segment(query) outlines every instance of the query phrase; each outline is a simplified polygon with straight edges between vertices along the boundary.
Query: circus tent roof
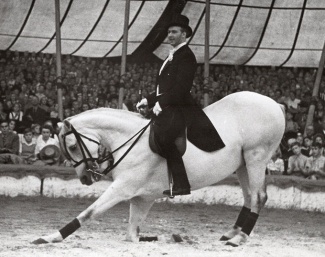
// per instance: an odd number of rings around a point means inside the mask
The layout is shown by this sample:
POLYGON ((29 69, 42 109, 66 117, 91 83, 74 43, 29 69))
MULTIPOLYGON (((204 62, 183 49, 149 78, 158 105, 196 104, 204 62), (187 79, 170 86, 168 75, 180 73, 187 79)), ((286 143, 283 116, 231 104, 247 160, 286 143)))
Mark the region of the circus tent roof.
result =
MULTIPOLYGON (((210 13, 210 63, 215 64, 314 67, 318 66, 325 38, 325 0, 211 0, 210 13)), ((62 53, 80 56, 99 57, 112 57, 121 55, 122 47, 125 0, 60 0, 62 53)), ((206 0, 149 0, 145 1, 137 0, 131 0, 128 39, 128 54, 140 58, 144 55, 154 53, 157 57, 164 59, 169 46, 165 40, 166 34, 163 28, 175 12, 180 12, 190 18, 190 24, 194 32, 188 43, 193 50, 199 62, 204 62, 205 6, 206 0)), ((54 1, 44 0, 1 0, 0 5, 0 50, 13 50, 34 52, 55 53, 55 10, 54 1)))

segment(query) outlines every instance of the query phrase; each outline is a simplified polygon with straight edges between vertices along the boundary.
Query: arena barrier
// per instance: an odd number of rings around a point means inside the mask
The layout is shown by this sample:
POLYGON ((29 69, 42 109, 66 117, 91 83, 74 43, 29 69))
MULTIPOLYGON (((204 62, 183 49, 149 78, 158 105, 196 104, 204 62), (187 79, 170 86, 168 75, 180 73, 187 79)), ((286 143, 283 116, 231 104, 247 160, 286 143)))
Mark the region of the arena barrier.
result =
MULTIPOLYGON (((73 168, 47 166, 43 167, 28 165, 7 165, 0 165, 0 195, 14 197, 22 195, 27 196, 37 196, 41 195, 54 198, 61 197, 96 198, 102 194, 111 182, 107 179, 102 180, 90 186, 82 185, 78 179, 73 168)), ((269 208, 296 209, 310 211, 314 211, 325 212, 325 181, 313 181, 291 176, 273 176, 267 176, 267 184, 268 200, 265 206, 269 208)), ((243 202, 242 192, 237 179, 235 174, 214 185, 199 190, 193 191, 191 195, 176 197, 173 199, 163 198, 156 201, 168 201, 174 203, 203 203, 211 205, 214 204, 225 204, 235 206, 242 206, 243 202)))

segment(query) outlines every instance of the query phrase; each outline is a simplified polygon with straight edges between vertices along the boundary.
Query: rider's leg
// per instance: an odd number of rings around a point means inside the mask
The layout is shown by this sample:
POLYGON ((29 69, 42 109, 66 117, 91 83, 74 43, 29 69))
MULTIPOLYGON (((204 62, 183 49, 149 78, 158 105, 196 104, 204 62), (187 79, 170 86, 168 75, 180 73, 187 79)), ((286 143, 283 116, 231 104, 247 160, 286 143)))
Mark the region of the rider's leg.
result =
POLYGON ((178 192, 176 191, 181 189, 185 194, 185 191, 189 193, 190 193, 190 185, 182 158, 182 157, 177 148, 175 144, 173 144, 169 147, 169 151, 166 157, 168 169, 171 171, 173 177, 175 194, 178 192))

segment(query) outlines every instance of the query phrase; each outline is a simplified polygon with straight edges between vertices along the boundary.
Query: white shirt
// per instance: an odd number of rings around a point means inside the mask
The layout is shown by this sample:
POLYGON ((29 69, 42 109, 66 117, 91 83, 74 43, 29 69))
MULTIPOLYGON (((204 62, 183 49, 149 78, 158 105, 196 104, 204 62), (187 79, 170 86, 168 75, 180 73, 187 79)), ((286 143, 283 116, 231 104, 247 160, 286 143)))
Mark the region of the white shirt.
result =
POLYGON ((294 100, 290 99, 288 99, 287 104, 288 107, 293 107, 291 108, 297 109, 299 104, 301 103, 301 100, 296 98, 294 100))
POLYGON ((51 137, 45 142, 42 137, 41 135, 37 140, 36 146, 35 149, 35 155, 37 155, 45 146, 50 145, 55 145, 60 148, 59 146, 59 142, 55 138, 51 138, 51 137))

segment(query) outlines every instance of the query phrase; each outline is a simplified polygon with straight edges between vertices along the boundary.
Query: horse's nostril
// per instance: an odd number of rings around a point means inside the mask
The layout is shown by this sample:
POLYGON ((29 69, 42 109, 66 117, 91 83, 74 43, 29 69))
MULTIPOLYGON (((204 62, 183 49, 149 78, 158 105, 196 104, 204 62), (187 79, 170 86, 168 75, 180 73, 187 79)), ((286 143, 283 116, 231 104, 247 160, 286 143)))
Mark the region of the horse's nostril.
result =
POLYGON ((85 175, 81 177, 80 180, 82 184, 88 185, 88 186, 92 184, 92 182, 90 178, 87 176, 85 175))
POLYGON ((87 184, 88 179, 87 176, 82 176, 80 179, 81 183, 83 184, 87 184))

